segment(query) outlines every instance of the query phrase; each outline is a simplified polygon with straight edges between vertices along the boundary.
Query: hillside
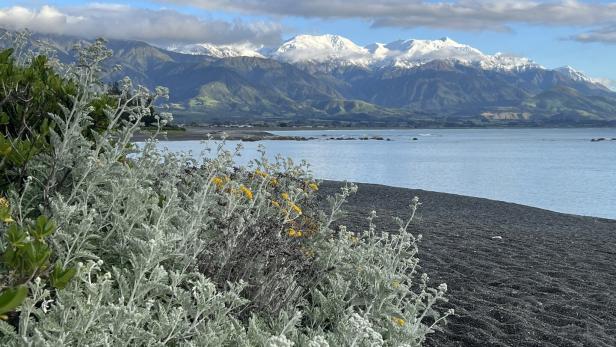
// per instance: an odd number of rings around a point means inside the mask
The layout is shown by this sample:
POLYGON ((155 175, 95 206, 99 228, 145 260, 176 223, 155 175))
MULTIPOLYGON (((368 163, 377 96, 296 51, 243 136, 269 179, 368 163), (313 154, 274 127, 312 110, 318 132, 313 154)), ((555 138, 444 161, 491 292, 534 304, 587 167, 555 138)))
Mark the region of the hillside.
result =
MULTIPOLYGON (((108 45, 115 53, 109 65, 120 64, 124 70, 106 77, 109 82, 127 75, 135 82, 151 88, 160 85, 169 87, 176 115, 180 122, 211 123, 255 122, 295 124, 418 126, 447 126, 520 125, 539 126, 616 125, 616 93, 570 67, 547 69, 525 58, 500 55, 487 55, 474 48, 446 38, 439 40, 406 40, 360 47, 349 40, 335 35, 312 36, 300 35, 269 51, 253 51, 248 48, 220 47, 205 44, 174 47, 172 51, 136 41, 111 40, 108 45)), ((56 49, 59 60, 70 60, 70 47, 83 39, 65 36, 34 35, 33 39, 43 41, 56 49)))

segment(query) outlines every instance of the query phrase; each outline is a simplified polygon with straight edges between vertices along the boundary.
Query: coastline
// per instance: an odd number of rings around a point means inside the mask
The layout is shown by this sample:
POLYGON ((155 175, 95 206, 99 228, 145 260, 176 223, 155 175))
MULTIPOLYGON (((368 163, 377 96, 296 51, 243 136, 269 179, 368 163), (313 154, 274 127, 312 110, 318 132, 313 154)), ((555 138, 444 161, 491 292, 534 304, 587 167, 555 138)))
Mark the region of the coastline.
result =
MULTIPOLYGON (((313 137, 286 135, 277 135, 270 132, 273 131, 284 131, 320 130, 327 131, 331 129, 278 129, 231 128, 207 127, 200 128, 195 127, 193 128, 187 128, 183 131, 173 130, 167 132, 156 137, 158 140, 171 141, 198 141, 211 139, 212 140, 220 140, 224 139, 234 141, 246 141, 251 142, 268 140, 271 141, 306 141, 318 139, 313 137)), ((151 137, 153 134, 146 132, 139 132, 132 137, 133 141, 143 141, 151 137)), ((329 138, 326 140, 389 140, 383 137, 372 137, 370 138, 329 138)))
MULTIPOLYGON (((166 131, 166 134, 160 134, 156 139, 167 141, 196 141, 207 140, 209 135, 213 141, 223 139, 223 134, 225 134, 227 140, 238 141, 248 141, 250 142, 268 140, 306 141, 316 139, 311 137, 288 135, 277 135, 271 132, 282 131, 288 132, 315 131, 338 131, 342 130, 357 131, 363 130, 368 131, 411 130, 431 130, 454 129, 534 129, 613 129, 608 127, 504 127, 470 127, 458 128, 454 127, 440 128, 402 128, 380 127, 185 127, 183 131, 175 130, 166 131)), ((133 137, 133 141, 143 141, 151 137, 152 133, 145 131, 137 132, 133 137)), ((387 140, 387 138, 371 138, 368 140, 387 140)), ((328 140, 344 140, 339 138, 328 140)), ((603 140, 616 140, 616 138, 608 139, 603 140)), ((589 137, 589 141, 593 139, 589 137)))
MULTIPOLYGON (((359 183, 359 192, 346 204, 347 216, 339 222, 352 230, 363 230, 366 226, 366 216, 372 210, 377 211, 377 229, 383 231, 396 230, 393 216, 406 216, 405 208, 414 196, 418 196, 423 204, 412 232, 424 236, 419 246, 421 271, 429 273, 433 284, 447 282, 450 302, 442 305, 442 309, 455 308, 456 316, 449 320, 444 332, 429 335, 427 346, 460 346, 507 345, 511 346, 616 345, 616 269, 613 265, 616 261, 616 220, 565 214, 517 204, 451 194, 359 183)), ((324 181, 319 192, 321 197, 334 193, 343 183, 332 181, 324 181)))
MULTIPOLYGON (((241 128, 237 127, 233 128, 215 127, 188 127, 181 131, 175 129, 155 137, 159 140, 170 141, 198 141, 211 139, 212 140, 219 140, 223 139, 234 141, 247 141, 252 142, 257 141, 270 140, 305 141, 313 139, 301 136, 286 136, 276 135, 270 132, 277 130, 266 128, 241 128)), ((133 141, 143 141, 150 138, 153 134, 149 132, 140 131, 133 136, 133 141)))

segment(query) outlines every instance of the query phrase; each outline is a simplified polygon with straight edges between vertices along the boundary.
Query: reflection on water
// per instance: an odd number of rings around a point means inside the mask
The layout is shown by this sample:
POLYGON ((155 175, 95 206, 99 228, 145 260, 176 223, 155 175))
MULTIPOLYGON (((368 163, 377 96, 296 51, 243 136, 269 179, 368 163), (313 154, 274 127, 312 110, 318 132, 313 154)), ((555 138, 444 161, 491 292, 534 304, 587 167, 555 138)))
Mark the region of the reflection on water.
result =
MULTIPOLYGON (((563 212, 611 218, 616 218, 616 141, 591 142, 590 139, 598 137, 616 138, 616 129, 419 129, 415 130, 335 130, 293 131, 293 135, 319 138, 311 141, 263 141, 269 155, 273 158, 276 154, 309 161, 316 177, 324 179, 345 180, 423 189, 474 196, 519 203, 563 212), (382 136, 393 141, 331 140, 327 138, 342 137, 382 136)), ((198 154, 202 145, 197 141, 161 142, 161 146, 177 151, 191 150, 198 154)), ((240 163, 256 157, 258 143, 246 142, 240 163)), ((281 135, 290 132, 276 132, 281 135)))

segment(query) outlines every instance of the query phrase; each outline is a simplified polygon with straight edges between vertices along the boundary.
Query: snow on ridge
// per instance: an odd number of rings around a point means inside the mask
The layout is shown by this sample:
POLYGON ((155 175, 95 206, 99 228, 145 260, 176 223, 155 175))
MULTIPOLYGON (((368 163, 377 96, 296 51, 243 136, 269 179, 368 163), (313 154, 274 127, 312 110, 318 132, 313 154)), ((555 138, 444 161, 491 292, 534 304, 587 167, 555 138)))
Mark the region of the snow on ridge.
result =
MULTIPOLYGON (((257 49, 248 44, 240 45, 217 45, 205 43, 168 47, 172 51, 188 54, 205 55, 221 58, 242 56, 257 57, 265 57, 296 64, 304 63, 332 67, 357 66, 367 68, 379 68, 392 66, 398 68, 411 68, 422 65, 435 60, 445 60, 473 66, 488 70, 521 71, 530 68, 544 68, 528 58, 498 53, 491 55, 485 54, 474 47, 457 42, 447 37, 435 40, 421 40, 417 39, 399 40, 388 43, 374 43, 361 47, 349 39, 338 35, 326 34, 324 35, 299 35, 270 50, 257 49)), ((564 67, 556 70, 571 79, 603 84, 569 67, 564 67)))
POLYGON ((562 75, 574 81, 585 82, 594 84, 599 85, 608 89, 613 90, 614 86, 612 85, 610 80, 602 78, 595 78, 588 76, 582 72, 575 69, 568 65, 554 69, 556 71, 562 75))
POLYGON ((220 58, 238 57, 242 56, 263 58, 265 57, 251 46, 246 44, 242 45, 216 45, 208 43, 199 43, 195 44, 191 44, 178 46, 172 46, 167 49, 179 53, 197 55, 205 55, 220 58))
POLYGON ((468 45, 459 43, 447 37, 436 40, 419 40, 415 39, 394 41, 386 44, 382 43, 375 43, 362 47, 343 37, 336 35, 299 35, 284 43, 269 56, 272 58, 293 63, 326 63, 330 65, 345 66, 382 67, 393 66, 399 68, 412 68, 436 60, 448 60, 480 67, 486 69, 513 70, 539 66, 529 59, 500 54, 492 55, 486 55, 479 50, 468 45))
POLYGON ((568 66, 559 67, 554 70, 565 76, 575 81, 582 81, 596 83, 593 79, 587 76, 581 72, 576 70, 572 67, 567 65, 568 66))
POLYGON ((319 36, 309 35, 299 35, 285 42, 271 53, 271 58, 292 63, 315 63, 338 62, 344 65, 361 65, 365 66, 371 63, 372 57, 370 51, 366 48, 357 45, 350 40, 341 36, 328 34, 319 36))

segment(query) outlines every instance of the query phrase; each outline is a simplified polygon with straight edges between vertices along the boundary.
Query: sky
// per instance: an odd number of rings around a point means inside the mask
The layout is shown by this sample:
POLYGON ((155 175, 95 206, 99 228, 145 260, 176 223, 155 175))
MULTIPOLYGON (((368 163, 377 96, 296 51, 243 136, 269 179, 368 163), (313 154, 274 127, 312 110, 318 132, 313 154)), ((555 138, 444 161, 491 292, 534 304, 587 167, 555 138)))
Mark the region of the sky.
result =
POLYGON ((476 0, 206 0, 77 1, 73 0, 46 0, 10 1, 0 0, 0 27, 13 30, 27 28, 36 32, 107 38, 141 40, 163 47, 173 44, 204 42, 219 44, 247 44, 272 47, 298 34, 337 34, 348 38, 360 45, 404 39, 434 39, 449 37, 459 42, 473 46, 488 54, 499 52, 528 57, 545 67, 552 68, 569 65, 616 88, 616 1, 550 0, 502 0, 498 1, 476 0))

